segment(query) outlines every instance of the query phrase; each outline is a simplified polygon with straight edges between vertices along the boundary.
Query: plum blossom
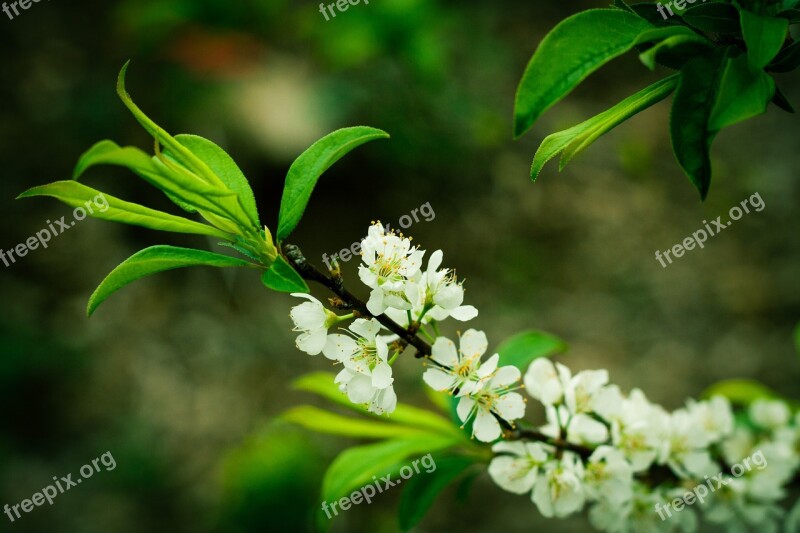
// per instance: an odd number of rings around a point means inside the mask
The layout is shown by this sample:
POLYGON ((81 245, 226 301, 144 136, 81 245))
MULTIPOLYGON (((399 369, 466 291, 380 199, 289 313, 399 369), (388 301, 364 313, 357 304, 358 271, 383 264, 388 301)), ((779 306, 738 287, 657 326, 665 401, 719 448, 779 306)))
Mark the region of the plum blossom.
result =
POLYGON ((564 452, 563 457, 548 462, 543 468, 543 473, 541 481, 536 483, 532 495, 532 499, 543 516, 550 518, 555 517, 562 518, 578 512, 583 508, 586 498, 585 491, 583 486, 584 468, 581 459, 571 452, 564 452))
POLYGON ((474 390, 467 396, 462 396, 457 406, 457 414, 464 424, 473 419, 473 436, 482 442, 492 442, 501 436, 501 428, 500 424, 495 416, 510 422, 524 416, 525 408, 524 398, 519 394, 513 391, 513 385, 520 380, 520 371, 516 367, 508 366, 497 368, 499 356, 496 354, 483 364, 482 368, 488 377, 482 380, 479 387, 474 390))
POLYGON ((381 389, 385 388, 391 385, 393 381, 391 367, 388 363, 388 345, 378 334, 381 329, 380 323, 374 319, 356 319, 349 327, 350 335, 336 334, 330 334, 324 353, 329 358, 341 362, 349 372, 369 376, 372 386, 381 389))
POLYGON ((485 352, 488 346, 488 341, 484 332, 469 329, 460 337, 458 350, 452 341, 444 337, 438 337, 432 347, 432 360, 440 366, 431 366, 423 375, 423 380, 433 389, 439 391, 447 391, 462 396, 469 394, 475 390, 481 380, 487 379, 497 366, 487 365, 481 366, 481 357, 485 352))
POLYGON ((491 478, 504 490, 517 494, 522 494, 531 492, 536 482, 542 467, 549 459, 553 450, 538 441, 533 443, 518 441, 514 442, 500 442, 494 445, 492 449, 496 455, 492 460, 488 469, 491 478))
POLYGON ((386 234, 383 227, 379 222, 370 227, 367 237, 362 241, 362 258, 363 264, 359 266, 359 276, 362 282, 372 289, 366 308, 374 315, 383 314, 389 307, 409 311, 418 297, 420 272, 424 252, 412 246, 410 239, 401 237, 392 233, 386 234))
POLYGON ((391 413, 395 410, 397 403, 397 398, 395 392, 391 383, 384 387, 376 387, 373 380, 365 374, 353 372, 346 368, 336 376, 335 381, 339 386, 341 391, 347 394, 349 400, 356 404, 362 404, 366 405, 369 411, 378 415, 391 413))
POLYGON ((323 351, 328 339, 328 329, 340 321, 340 317, 325 308, 321 302, 309 294, 301 293, 292 293, 292 296, 310 300, 292 308, 290 316, 295 325, 294 330, 301 333, 296 340, 296 345, 298 349, 311 355, 317 355, 323 351))

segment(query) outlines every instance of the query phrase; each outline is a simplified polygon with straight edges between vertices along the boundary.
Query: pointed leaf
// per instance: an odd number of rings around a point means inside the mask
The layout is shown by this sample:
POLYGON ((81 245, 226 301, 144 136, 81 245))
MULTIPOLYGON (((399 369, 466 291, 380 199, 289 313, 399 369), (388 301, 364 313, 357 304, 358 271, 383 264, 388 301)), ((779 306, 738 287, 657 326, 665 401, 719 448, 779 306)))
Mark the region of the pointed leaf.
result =
POLYGON ((375 128, 360 126, 337 130, 316 142, 298 157, 291 166, 287 175, 281 201, 277 234, 278 241, 285 239, 295 228, 301 219, 317 181, 324 172, 345 155, 362 144, 373 140, 389 138, 388 133, 375 128))
POLYGON ((478 461, 474 458, 462 456, 446 456, 435 458, 435 470, 411 477, 406 484, 402 494, 398 510, 400 528, 404 531, 408 531, 420 523, 434 503, 439 494, 478 461))
POLYGON ((454 436, 462 438, 461 432, 449 421, 433 412, 401 403, 398 404, 394 412, 389 415, 378 416, 368 412, 363 406, 351 403, 334 382, 335 375, 327 372, 316 372, 299 378, 292 384, 295 389, 317 394, 340 405, 371 417, 420 428, 435 431, 441 434, 454 436))
POLYGON ((254 227, 261 227, 258 215, 254 194, 246 177, 232 158, 220 147, 211 141, 199 136, 194 135, 180 134, 174 138, 187 148, 210 168, 212 172, 218 176, 229 189, 237 194, 242 208, 249 218, 254 227))
POLYGON ((496 350, 500 357, 499 365, 512 365, 518 368, 524 374, 528 367, 535 359, 565 352, 568 347, 564 341, 550 334, 535 330, 530 330, 515 335, 505 340, 496 350))
POLYGON ((48 196, 56 198, 73 207, 83 207, 89 217, 145 227, 150 229, 180 233, 203 235, 216 237, 231 241, 232 236, 211 226, 121 200, 75 181, 58 181, 50 184, 34 187, 20 194, 18 198, 22 198, 38 196, 48 196), (109 206, 103 211, 96 209, 91 213, 86 210, 86 203, 90 202, 99 197, 104 197, 109 206))
POLYGON ((753 71, 749 68, 747 56, 741 55, 734 58, 729 58, 722 76, 715 105, 712 112, 708 127, 710 131, 718 131, 726 127, 764 113, 775 94, 775 83, 772 77, 761 70, 753 71))
POLYGON ((535 155, 531 170, 531 176, 534 181, 546 163, 554 157, 561 153, 577 139, 584 139, 579 145, 583 150, 588 144, 589 137, 592 141, 637 113, 665 98, 674 88, 677 83, 677 77, 673 76, 660 81, 641 91, 627 98, 608 110, 590 119, 568 129, 552 134, 545 138, 535 155))
POLYGON ((776 91, 772 101, 776 106, 789 113, 795 113, 795 109, 780 88, 776 86, 776 91))
POLYGON ((700 193, 701 199, 705 198, 709 189, 711 178, 710 146, 716 133, 709 129, 709 123, 715 102, 720 79, 725 65, 725 52, 716 52, 708 56, 701 56, 687 62, 681 72, 681 78, 674 96, 670 121, 671 140, 675 154, 681 166, 700 193))
POLYGON ((408 437, 430 435, 430 433, 418 428, 366 419, 361 419, 342 416, 313 406, 299 406, 290 409, 281 416, 282 419, 315 432, 359 438, 365 438, 380 439, 396 437, 408 437))
POLYGON ((515 137, 519 137, 528 130, 543 112, 567 95, 590 74, 611 60, 643 43, 682 34, 693 34, 692 30, 681 26, 672 26, 657 28, 640 17, 619 9, 595 9, 579 13, 563 21, 543 39, 529 63, 517 89, 515 105, 515 137))
POLYGON ((740 33, 741 29, 739 12, 732 4, 717 2, 715 3, 701 4, 693 6, 688 9, 683 13, 682 18, 690 25, 700 30, 713 33, 734 34, 740 33))
POLYGON ((257 266, 237 258, 200 250, 160 245, 147 248, 136 253, 119 265, 104 279, 91 296, 87 308, 87 315, 91 316, 98 306, 112 294, 128 284, 143 277, 156 273, 174 269, 192 266, 236 267, 253 267, 257 266))
POLYGON ((405 463, 411 459, 451 447, 459 443, 455 438, 442 436, 428 435, 424 436, 394 439, 378 443, 350 448, 341 453, 332 463, 325 474, 322 486, 322 501, 332 502, 368 485, 375 483, 373 476, 378 479, 388 474, 396 475, 405 463))
POLYGON ((117 92, 123 103, 147 132, 155 138, 160 144, 173 153, 177 161, 206 182, 217 187, 223 187, 222 181, 210 170, 206 164, 143 113, 141 109, 133 102, 125 87, 125 77, 130 60, 123 65, 119 74, 117 84, 117 92))
POLYGON ((264 272, 262 276, 262 281, 265 286, 275 291, 291 293, 295 292, 306 293, 310 292, 309 287, 303 279, 282 256, 277 256, 270 269, 264 272))
POLYGON ((742 30, 747 49, 748 58, 750 67, 755 70, 762 69, 772 61, 781 49, 787 35, 789 23, 787 19, 778 17, 773 17, 755 14, 742 9, 740 15, 742 30))
MULTIPOLYGON (((696 35, 677 35, 664 40, 645 51, 641 53, 639 57, 641 62, 651 70, 655 70, 658 57, 660 54, 667 53, 674 54, 683 51, 693 57, 699 52, 713 47, 712 43, 706 39, 696 35)), ((682 64, 674 66, 682 67, 682 64)))

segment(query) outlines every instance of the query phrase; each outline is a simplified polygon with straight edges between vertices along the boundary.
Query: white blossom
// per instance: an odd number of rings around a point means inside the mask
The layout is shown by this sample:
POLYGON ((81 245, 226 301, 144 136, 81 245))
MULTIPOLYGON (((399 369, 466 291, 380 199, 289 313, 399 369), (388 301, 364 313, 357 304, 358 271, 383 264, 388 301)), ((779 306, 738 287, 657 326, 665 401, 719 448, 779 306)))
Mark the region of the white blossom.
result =
POLYGON ((480 361, 488 346, 488 341, 484 332, 469 329, 460 337, 458 350, 451 340, 444 337, 438 337, 432 347, 431 359, 440 366, 429 367, 423 375, 424 380, 433 390, 454 392, 458 391, 457 396, 463 396, 473 392, 481 380, 487 379, 497 366, 487 365, 481 366, 480 361))
POLYGON ((495 454, 503 454, 494 456, 489 466, 488 472, 495 483, 505 490, 517 494, 522 494, 531 492, 537 480, 541 468, 549 459, 549 449, 543 443, 515 441, 516 442, 500 442, 494 445, 492 449, 495 454))
POLYGON ((360 373, 353 372, 346 368, 335 377, 335 383, 339 384, 340 390, 347 395, 349 400, 354 403, 367 405, 369 411, 379 415, 386 413, 391 413, 395 410, 397 402, 397 398, 391 383, 384 387, 376 387, 373 380, 370 377, 360 373))
POLYGON ((385 388, 392 384, 393 380, 391 367, 388 363, 388 345, 378 334, 381 329, 380 323, 374 319, 357 319, 348 327, 352 335, 330 334, 324 353, 329 358, 342 362, 348 371, 370 377, 372 386, 379 388, 385 388))
POLYGON ((326 309, 321 302, 309 294, 301 293, 292 293, 293 296, 310 300, 292 308, 290 316, 295 325, 294 331, 301 332, 295 341, 298 349, 311 355, 317 355, 323 351, 328 339, 328 329, 339 321, 339 317, 334 313, 326 309))
POLYGON ((791 416, 791 412, 785 402, 779 400, 757 399, 750 405, 749 414, 752 421, 757 425, 763 428, 770 429, 774 429, 787 424, 791 416))
POLYGON ((372 289, 367 305, 368 310, 374 315, 381 315, 389 308, 410 310, 413 302, 417 301, 419 291, 418 282, 421 275, 420 270, 424 252, 412 246, 410 239, 401 237, 392 233, 386 234, 382 225, 378 223, 371 226, 366 237, 362 242, 362 258, 363 264, 359 266, 359 276, 362 282, 372 289))
POLYGON ((533 489, 532 499, 543 516, 550 518, 555 517, 562 518, 578 512, 583 508, 586 498, 583 485, 584 468, 580 459, 574 454, 570 452, 564 452, 561 459, 555 459, 544 465, 542 478, 533 489))
POLYGON ((496 354, 482 365, 482 369, 488 373, 488 377, 480 382, 480 386, 467 396, 462 396, 457 406, 457 414, 464 424, 473 419, 473 436, 482 442, 492 442, 501 436, 501 427, 495 415, 509 422, 524 416, 525 404, 522 395, 512 391, 512 387, 520 378, 520 372, 516 367, 508 366, 497 368, 499 356, 496 354))

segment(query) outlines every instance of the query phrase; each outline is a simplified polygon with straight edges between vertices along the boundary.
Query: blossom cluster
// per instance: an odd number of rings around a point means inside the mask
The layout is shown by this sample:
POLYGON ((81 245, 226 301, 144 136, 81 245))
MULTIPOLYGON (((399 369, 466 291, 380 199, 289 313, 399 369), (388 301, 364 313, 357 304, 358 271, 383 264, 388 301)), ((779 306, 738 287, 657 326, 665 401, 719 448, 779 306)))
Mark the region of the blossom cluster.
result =
POLYGON ((377 318, 384 315, 401 327, 422 333, 433 341, 423 379, 434 390, 448 392, 458 398, 457 412, 464 425, 472 421, 472 432, 476 439, 486 442, 496 441, 501 435, 503 425, 509 427, 525 413, 525 402, 521 394, 515 392, 522 375, 515 366, 499 366, 499 355, 494 354, 483 362, 482 358, 488 348, 488 340, 483 332, 470 329, 461 334, 458 343, 438 333, 438 324, 449 318, 464 322, 476 317, 479 313, 473 305, 463 305, 464 287, 451 269, 442 268, 443 254, 440 249, 432 253, 423 269, 425 251, 413 246, 410 239, 392 232, 387 233, 379 222, 372 225, 361 245, 360 279, 371 291, 366 307, 371 316, 339 315, 328 309, 318 300, 308 294, 293 294, 309 300, 293 308, 290 314, 299 335, 296 342, 298 349, 312 355, 321 354, 344 367, 334 379, 352 403, 365 404, 371 413, 392 413, 398 400, 393 386, 392 364, 404 347, 397 336, 386 330, 377 318), (353 319, 343 333, 330 333, 332 326, 353 319))
POLYGON ((787 404, 778 400, 756 400, 746 412, 736 414, 724 396, 690 402, 671 413, 648 399, 638 388, 626 394, 610 382, 607 370, 586 370, 573 375, 567 367, 543 357, 532 361, 523 376, 516 366, 501 366, 498 353, 487 357, 489 342, 484 332, 469 328, 454 340, 439 333, 439 323, 450 318, 465 322, 478 316, 475 307, 463 304, 465 290, 453 271, 442 267, 443 251, 434 251, 424 266, 425 251, 411 245, 411 239, 386 231, 379 223, 372 225, 362 244, 359 277, 370 292, 368 301, 349 314, 339 315, 308 294, 293 295, 308 300, 294 307, 290 314, 298 333, 297 348, 311 355, 321 354, 343 367, 334 380, 351 401, 378 415, 392 413, 397 405, 392 365, 408 344, 408 336, 397 337, 398 328, 411 335, 422 335, 430 341, 423 381, 434 390, 450 393, 457 401, 456 414, 477 440, 493 444, 494 455, 488 473, 501 488, 517 494, 527 494, 543 516, 563 518, 587 509, 593 527, 607 532, 660 531, 697 531, 700 518, 731 531, 762 529, 767 533, 780 530, 778 523, 785 520, 787 531, 800 531, 800 504, 786 516, 780 504, 800 467, 800 414, 794 415, 787 404), (667 518, 658 512, 703 483, 712 488, 710 496, 700 505, 676 508, 667 518), (525 415, 526 401, 519 389, 543 405, 547 423, 527 430, 514 423, 525 415), (755 455, 763 460, 764 466, 730 477, 731 467, 755 455), (348 325, 336 332, 331 329, 346 321, 348 325))
MULTIPOLYGON (((543 442, 499 442, 492 447, 496 454, 489 467, 490 476, 503 489, 518 494, 527 494, 545 517, 566 517, 589 507, 589 520, 598 530, 613 532, 644 531, 697 531, 700 512, 706 522, 720 525, 729 531, 746 531, 757 527, 766 531, 779 531, 784 512, 778 503, 787 496, 786 485, 796 477, 800 463, 800 414, 794 416, 784 401, 758 399, 737 419, 728 401, 719 395, 705 401, 689 401, 685 407, 669 412, 648 400, 642 391, 634 390, 625 396, 616 385, 609 384, 606 370, 584 371, 573 376, 565 366, 541 358, 532 363, 524 376, 527 392, 544 405, 548 423, 538 430, 556 442, 572 444, 568 449, 543 442), (686 489, 706 483, 714 489, 703 504, 664 516, 656 510, 686 493, 686 489), (759 468, 728 474, 730 467, 754 455, 762 459, 759 468), (663 481, 654 480, 653 472, 662 472, 663 481)), ((800 524, 800 505, 787 518, 787 531, 797 531, 800 524)))

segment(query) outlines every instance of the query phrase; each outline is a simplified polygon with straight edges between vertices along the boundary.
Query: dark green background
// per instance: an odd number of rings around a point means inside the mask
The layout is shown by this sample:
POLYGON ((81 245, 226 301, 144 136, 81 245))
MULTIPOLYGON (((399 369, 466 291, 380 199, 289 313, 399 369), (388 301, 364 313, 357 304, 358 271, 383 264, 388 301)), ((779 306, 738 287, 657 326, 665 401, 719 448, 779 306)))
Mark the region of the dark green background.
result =
MULTIPOLYGON (((418 223, 408 231, 423 248, 445 250, 445 262, 467 280, 467 300, 482 312, 470 326, 486 330, 493 348, 508 335, 532 327, 550 331, 568 340, 572 350, 562 359, 575 370, 605 367, 624 389, 639 387, 671 409, 723 377, 758 378, 785 394, 794 394, 800 368, 790 340, 800 301, 798 223, 798 119, 774 108, 765 116, 722 132, 713 151, 716 174, 704 205, 673 158, 667 132, 668 102, 661 103, 603 138, 559 175, 554 164, 532 185, 527 168, 543 136, 592 116, 666 73, 646 71, 632 55, 601 71, 542 119, 522 141, 510 140, 514 90, 535 45, 562 17, 603 2, 371 0, 326 23, 315 4, 284 1, 132 0, 114 2, 39 2, 12 21, 0 15, 0 161, 1 249, 10 249, 71 210, 50 199, 14 200, 27 187, 69 177, 80 152, 104 137, 150 150, 152 143, 117 99, 113 87, 119 67, 129 58, 128 89, 139 105, 169 132, 203 134, 226 148, 252 181, 263 220, 274 229, 283 176, 294 157, 316 139, 338 127, 366 124, 391 132, 392 140, 367 144, 335 166, 322 180, 293 239, 315 262, 360 238, 374 218, 392 223, 427 201, 435 211, 435 221, 418 223), (665 270, 654 259, 655 250, 670 247, 757 191, 767 209, 748 215, 665 270)), ((87 321, 84 311, 88 295, 111 268, 137 250, 156 243, 209 248, 214 242, 87 220, 0 272, 0 504, 14 504, 108 450, 118 464, 13 524, 0 517, 0 531, 297 531, 307 526, 325 465, 351 441, 301 433, 273 421, 285 408, 310 399, 290 390, 290 380, 308 371, 328 368, 328 361, 295 351, 288 311, 293 299, 267 292, 252 273, 198 269, 164 274, 123 289, 87 321)), ((584 531, 584 520, 543 521, 529 500, 502 492, 483 474, 464 505, 447 491, 421 531, 584 531)), ((124 171, 94 169, 85 181, 114 195, 158 208, 172 209, 160 193, 124 171)), ((398 488, 367 506, 354 507, 333 525, 338 531, 394 531, 398 488)), ((400 400, 424 406, 419 368, 411 361, 396 368, 400 400)), ((793 103, 800 104, 798 79, 784 76, 778 82, 793 103)), ((345 272, 356 289, 355 260, 345 272)))

